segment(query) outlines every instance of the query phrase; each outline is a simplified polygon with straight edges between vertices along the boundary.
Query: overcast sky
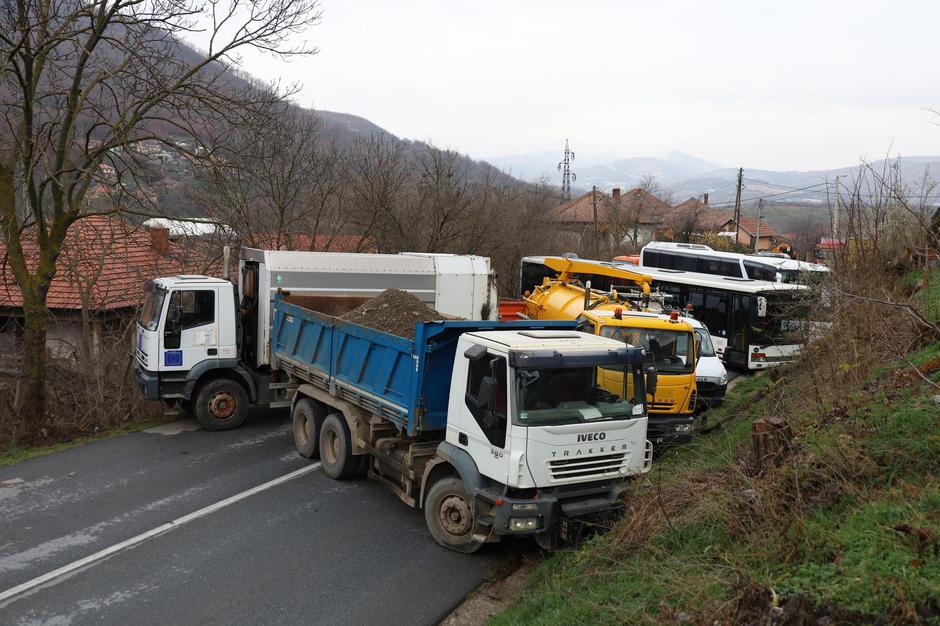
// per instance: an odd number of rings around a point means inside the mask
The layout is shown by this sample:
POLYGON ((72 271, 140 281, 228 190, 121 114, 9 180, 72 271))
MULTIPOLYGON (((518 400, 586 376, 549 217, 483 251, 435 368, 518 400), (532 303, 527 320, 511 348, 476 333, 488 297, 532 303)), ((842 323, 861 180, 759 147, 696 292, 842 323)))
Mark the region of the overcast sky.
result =
POLYGON ((940 131, 924 108, 940 106, 940 83, 935 62, 939 56, 940 1, 807 1, 767 2, 679 0, 659 1, 541 1, 322 0, 323 22, 306 33, 306 40, 322 50, 315 56, 284 64, 256 54, 244 58, 244 69, 261 78, 299 81, 304 86, 298 99, 305 106, 360 115, 401 137, 426 140, 482 158, 562 149, 567 136, 582 163, 606 154, 620 157, 658 155, 678 149, 726 166, 777 169, 827 168, 853 164, 860 156, 940 154, 940 131))

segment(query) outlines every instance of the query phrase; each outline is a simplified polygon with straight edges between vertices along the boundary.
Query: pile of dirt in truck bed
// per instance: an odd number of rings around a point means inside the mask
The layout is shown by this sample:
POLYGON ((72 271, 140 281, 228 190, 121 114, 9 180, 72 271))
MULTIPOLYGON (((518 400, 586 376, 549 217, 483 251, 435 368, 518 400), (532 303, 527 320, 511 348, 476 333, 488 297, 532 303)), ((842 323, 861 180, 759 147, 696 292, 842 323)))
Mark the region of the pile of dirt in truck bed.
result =
POLYGON ((401 290, 388 289, 358 307, 344 314, 340 318, 354 323, 409 339, 415 339, 415 325, 420 322, 440 320, 446 317, 423 303, 414 296, 401 290))

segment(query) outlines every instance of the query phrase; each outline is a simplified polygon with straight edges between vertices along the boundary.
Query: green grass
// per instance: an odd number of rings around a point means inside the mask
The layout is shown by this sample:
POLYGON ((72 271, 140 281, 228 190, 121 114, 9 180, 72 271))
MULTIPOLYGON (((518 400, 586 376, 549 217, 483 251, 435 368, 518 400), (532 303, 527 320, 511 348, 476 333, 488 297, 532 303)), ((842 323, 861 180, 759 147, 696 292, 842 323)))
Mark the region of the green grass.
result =
MULTIPOLYGON (((940 599, 940 410, 931 397, 936 392, 919 379, 903 389, 875 389, 852 397, 849 412, 819 415, 814 412, 786 416, 797 430, 797 451, 775 474, 756 477, 743 472, 753 418, 779 410, 772 402, 775 388, 784 384, 763 373, 742 383, 731 392, 726 405, 711 414, 708 423, 721 425, 691 445, 676 449, 659 458, 649 476, 651 486, 637 488, 639 507, 610 532, 577 549, 554 554, 534 572, 520 602, 492 619, 492 624, 596 624, 726 623, 749 621, 738 612, 743 590, 750 584, 774 592, 783 603, 800 594, 817 607, 835 606, 854 622, 887 614, 889 623, 916 622, 931 611, 923 608, 940 599), (630 527, 647 526, 650 532, 636 540, 630 527), (753 493, 757 503, 742 496, 753 493), (919 541, 917 532, 932 539, 919 541)), ((940 355, 940 342, 908 357, 919 365, 940 355)))
POLYGON ((13 444, 0 448, 0 467, 12 465, 33 458, 44 456, 59 451, 97 441, 116 437, 177 419, 178 417, 159 416, 136 419, 113 429, 107 430, 101 433, 79 437, 68 441, 30 446, 13 444))

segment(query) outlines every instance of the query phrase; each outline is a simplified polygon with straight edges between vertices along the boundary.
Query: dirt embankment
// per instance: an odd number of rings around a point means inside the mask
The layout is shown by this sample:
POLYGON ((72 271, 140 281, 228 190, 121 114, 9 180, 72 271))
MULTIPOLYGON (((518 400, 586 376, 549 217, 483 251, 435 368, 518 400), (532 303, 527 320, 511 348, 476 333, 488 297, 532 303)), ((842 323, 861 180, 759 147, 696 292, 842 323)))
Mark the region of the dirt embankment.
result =
POLYGON ((414 339, 416 323, 440 320, 446 317, 423 303, 416 297, 406 292, 394 289, 387 289, 375 297, 341 316, 340 319, 409 339, 414 339))

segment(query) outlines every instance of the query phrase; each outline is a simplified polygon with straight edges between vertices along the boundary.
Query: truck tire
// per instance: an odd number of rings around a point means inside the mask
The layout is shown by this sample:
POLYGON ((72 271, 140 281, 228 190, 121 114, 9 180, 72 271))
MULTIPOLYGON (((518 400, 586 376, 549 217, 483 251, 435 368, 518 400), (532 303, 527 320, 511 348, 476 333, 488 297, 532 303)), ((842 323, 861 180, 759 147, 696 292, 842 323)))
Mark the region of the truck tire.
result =
POLYGON ((234 429, 242 425, 247 417, 249 400, 246 392, 240 384, 228 379, 215 379, 202 386, 197 395, 194 406, 196 418, 208 431, 218 431, 234 429))
POLYGON ((455 477, 446 477, 434 483, 427 494, 424 511, 427 525, 434 539, 443 547, 465 554, 475 553, 483 543, 472 538, 474 523, 471 500, 465 490, 462 480, 455 477))
POLYGON ((353 456, 351 435, 345 420, 341 414, 333 413, 325 418, 321 427, 319 437, 319 446, 320 458, 324 472, 333 479, 346 479, 357 475, 361 470, 362 466, 359 458, 353 456))
POLYGON ((314 459, 319 458, 319 436, 326 414, 323 404, 304 398, 297 401, 292 412, 292 430, 295 446, 299 454, 305 458, 314 459))

